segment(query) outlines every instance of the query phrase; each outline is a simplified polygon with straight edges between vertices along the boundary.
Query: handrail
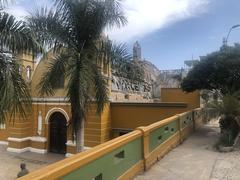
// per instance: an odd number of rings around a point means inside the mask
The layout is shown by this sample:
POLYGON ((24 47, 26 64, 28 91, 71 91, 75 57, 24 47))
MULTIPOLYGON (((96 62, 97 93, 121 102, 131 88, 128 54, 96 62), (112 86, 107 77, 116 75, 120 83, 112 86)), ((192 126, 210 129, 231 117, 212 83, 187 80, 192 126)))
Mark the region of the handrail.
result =
POLYGON ((72 171, 73 171, 98 158, 129 142, 137 138, 142 136, 142 134, 140 130, 135 130, 135 131, 119 137, 97 146, 84 152, 77 154, 68 158, 42 168, 19 179, 39 180, 44 179, 57 179, 61 177, 66 175, 72 171))
MULTIPOLYGON (((150 140, 151 134, 159 131, 153 131, 160 128, 161 128, 175 121, 179 124, 183 116, 184 117, 188 117, 185 115, 191 115, 194 120, 195 112, 202 109, 198 108, 191 111, 185 112, 165 119, 161 121, 152 124, 148 126, 140 127, 135 130, 134 131, 114 139, 99 145, 91 149, 68 158, 45 167, 41 169, 27 175, 19 179, 22 180, 32 180, 53 179, 57 179, 61 178, 78 169, 108 154, 121 147, 130 143, 139 138, 141 138, 143 143, 142 148, 138 151, 144 153, 140 163, 144 164, 145 170, 153 161, 151 160, 158 158, 158 155, 155 153, 161 152, 159 153, 163 154, 161 148, 165 149, 164 153, 168 153, 166 149, 170 149, 175 146, 182 142, 183 137, 187 137, 194 129, 194 126, 191 124, 187 124, 182 130, 180 127, 174 131, 175 133, 169 135, 167 140, 166 138, 164 143, 158 145, 153 151, 149 151, 150 140)), ((127 170, 135 174, 143 170, 142 165, 137 163, 133 167, 127 170)), ((155 144, 155 139, 153 138, 151 139, 155 144)), ((200 122, 203 120, 199 118, 200 122)), ((193 125, 195 122, 193 120, 193 125)))

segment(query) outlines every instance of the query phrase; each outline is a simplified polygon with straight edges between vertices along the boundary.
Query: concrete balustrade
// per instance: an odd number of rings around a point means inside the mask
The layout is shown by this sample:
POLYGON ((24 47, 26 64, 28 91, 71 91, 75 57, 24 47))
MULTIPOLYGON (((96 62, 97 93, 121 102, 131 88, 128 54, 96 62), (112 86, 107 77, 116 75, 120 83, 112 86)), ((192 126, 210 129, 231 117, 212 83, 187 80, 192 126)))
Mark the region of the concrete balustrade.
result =
POLYGON ((45 167, 21 178, 21 180, 41 180, 45 179, 84 180, 105 180, 126 179, 130 179, 139 173, 150 168, 157 160, 159 160, 172 149, 182 142, 185 139, 195 130, 199 128, 203 123, 202 114, 202 110, 200 108, 173 116, 150 125, 138 128, 132 132, 109 141, 84 152, 75 155, 53 164, 45 167))

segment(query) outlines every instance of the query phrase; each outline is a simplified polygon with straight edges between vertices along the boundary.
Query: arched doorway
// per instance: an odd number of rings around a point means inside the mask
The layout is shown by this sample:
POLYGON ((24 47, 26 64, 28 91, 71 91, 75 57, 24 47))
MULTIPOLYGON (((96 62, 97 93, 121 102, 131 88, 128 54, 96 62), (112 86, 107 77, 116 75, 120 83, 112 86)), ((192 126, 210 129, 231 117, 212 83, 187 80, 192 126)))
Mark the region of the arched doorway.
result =
POLYGON ((55 153, 65 154, 66 152, 67 131, 67 121, 65 117, 62 113, 58 112, 54 112, 50 117, 49 122, 50 131, 49 134, 49 151, 55 153))

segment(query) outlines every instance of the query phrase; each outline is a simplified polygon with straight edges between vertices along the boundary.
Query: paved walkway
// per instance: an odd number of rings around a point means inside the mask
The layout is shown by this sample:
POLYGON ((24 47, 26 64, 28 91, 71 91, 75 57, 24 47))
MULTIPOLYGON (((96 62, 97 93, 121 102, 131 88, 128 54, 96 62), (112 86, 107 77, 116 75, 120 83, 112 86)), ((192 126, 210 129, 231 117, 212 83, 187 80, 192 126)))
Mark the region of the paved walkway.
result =
POLYGON ((197 132, 187 139, 184 143, 173 150, 157 163, 149 169, 150 170, 136 177, 135 180, 240 180, 240 151, 238 151, 227 153, 219 153, 214 149, 214 145, 217 141, 219 134, 219 129, 217 123, 213 123, 203 127, 197 132))
POLYGON ((0 146, 0 180, 11 180, 16 179, 17 174, 20 170, 19 166, 22 162, 26 163, 27 167, 29 170, 31 172, 42 167, 52 163, 60 160, 64 158, 64 155, 55 154, 49 153, 45 155, 43 155, 35 153, 28 152, 19 154, 14 153, 10 153, 6 151, 7 146, 1 145, 0 146))

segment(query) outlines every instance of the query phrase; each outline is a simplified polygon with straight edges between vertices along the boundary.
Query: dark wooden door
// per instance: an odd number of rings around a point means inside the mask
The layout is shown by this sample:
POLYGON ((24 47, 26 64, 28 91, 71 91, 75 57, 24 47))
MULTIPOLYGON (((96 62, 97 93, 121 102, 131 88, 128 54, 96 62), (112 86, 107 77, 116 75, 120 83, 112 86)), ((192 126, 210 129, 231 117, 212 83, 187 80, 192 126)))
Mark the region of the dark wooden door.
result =
POLYGON ((57 112, 53 114, 52 114, 50 118, 50 138, 49 151, 55 153, 65 154, 66 152, 67 131, 66 121, 65 117, 61 113, 57 112))

